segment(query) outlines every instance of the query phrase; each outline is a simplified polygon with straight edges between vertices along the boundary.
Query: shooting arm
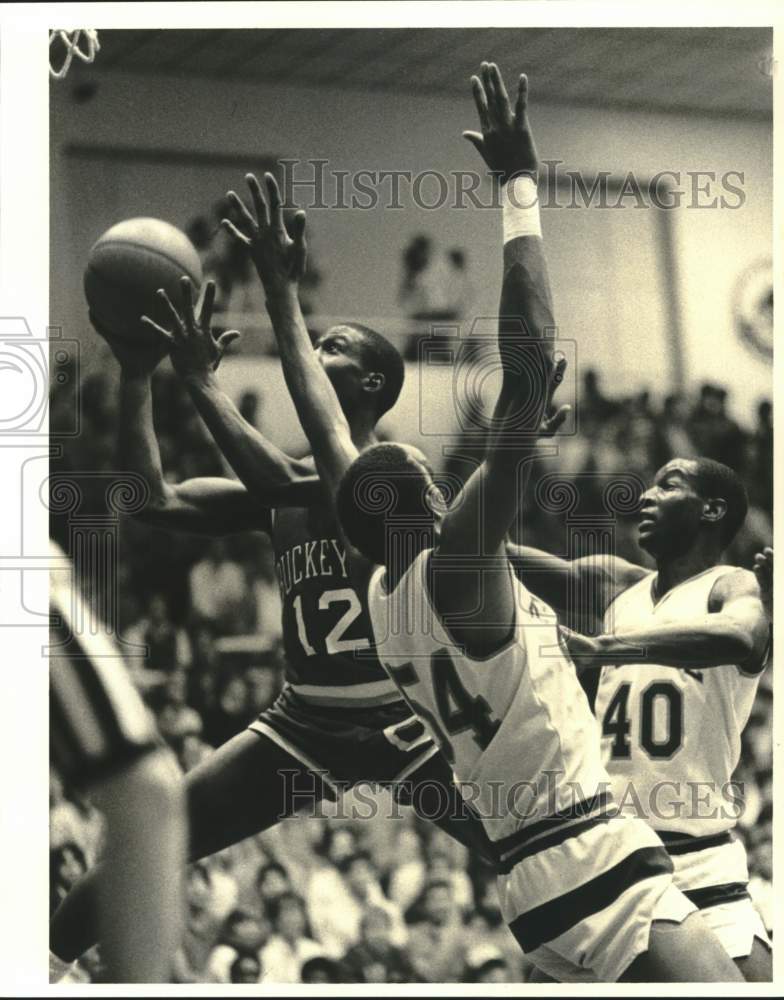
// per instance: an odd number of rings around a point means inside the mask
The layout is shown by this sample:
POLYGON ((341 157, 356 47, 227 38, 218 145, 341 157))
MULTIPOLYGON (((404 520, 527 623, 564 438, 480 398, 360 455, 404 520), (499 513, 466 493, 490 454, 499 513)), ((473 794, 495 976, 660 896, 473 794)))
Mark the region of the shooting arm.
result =
POLYGON ((158 443, 154 428, 150 375, 122 371, 120 393, 120 466, 144 477, 150 492, 148 503, 137 516, 140 521, 166 530, 205 535, 222 535, 250 530, 268 530, 270 521, 268 506, 305 505, 321 488, 315 475, 288 486, 272 486, 264 497, 251 496, 242 484, 227 479, 207 478, 190 480, 177 485, 166 482, 162 468, 158 443))

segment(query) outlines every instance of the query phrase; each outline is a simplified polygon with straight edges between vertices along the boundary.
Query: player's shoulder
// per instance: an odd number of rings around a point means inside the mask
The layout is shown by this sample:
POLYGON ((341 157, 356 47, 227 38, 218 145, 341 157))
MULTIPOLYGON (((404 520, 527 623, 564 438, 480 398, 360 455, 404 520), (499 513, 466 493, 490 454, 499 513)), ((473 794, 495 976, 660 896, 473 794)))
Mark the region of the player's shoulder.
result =
POLYGON ((724 566, 721 573, 717 576, 711 589, 710 600, 711 605, 723 603, 727 600, 743 597, 760 597, 759 583, 754 573, 750 570, 741 567, 729 566, 724 566))

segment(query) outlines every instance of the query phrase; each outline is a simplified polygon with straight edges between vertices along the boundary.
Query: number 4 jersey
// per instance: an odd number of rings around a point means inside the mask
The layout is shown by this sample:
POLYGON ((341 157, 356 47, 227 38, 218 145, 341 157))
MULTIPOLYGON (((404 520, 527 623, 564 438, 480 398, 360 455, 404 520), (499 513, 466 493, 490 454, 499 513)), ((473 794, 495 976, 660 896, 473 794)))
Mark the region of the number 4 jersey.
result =
MULTIPOLYGON (((630 662, 626 665, 606 666, 602 669, 594 710, 601 726, 604 761, 613 782, 616 801, 626 812, 643 817, 658 831, 672 831, 698 838, 727 831, 735 825, 741 806, 738 790, 731 781, 740 756, 741 735, 750 715, 761 673, 746 673, 734 664, 708 668, 691 667, 686 663, 680 668, 630 662)), ((673 587, 658 602, 654 598, 655 573, 651 573, 620 594, 607 610, 604 627, 606 632, 645 628, 669 620, 697 618, 708 614, 711 591, 721 575, 737 571, 732 566, 716 566, 673 587)))

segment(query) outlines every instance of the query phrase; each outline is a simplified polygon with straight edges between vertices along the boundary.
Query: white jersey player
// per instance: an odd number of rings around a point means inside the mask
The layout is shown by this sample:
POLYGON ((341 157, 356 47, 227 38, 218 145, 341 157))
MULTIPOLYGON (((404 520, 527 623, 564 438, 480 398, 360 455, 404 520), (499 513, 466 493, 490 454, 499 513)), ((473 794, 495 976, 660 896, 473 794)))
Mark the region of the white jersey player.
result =
POLYGON ((303 216, 299 215, 292 242, 279 220, 277 188, 271 176, 267 181, 273 216, 265 240, 261 270, 287 384, 329 496, 335 504, 356 588, 368 590, 378 654, 453 763, 458 778, 476 783, 475 807, 481 811, 498 860, 503 911, 522 946, 549 973, 564 978, 737 981, 740 974, 688 900, 672 885, 671 862, 658 837, 643 821, 616 815, 600 760, 598 734, 549 610, 536 604, 515 580, 504 550, 505 536, 519 508, 524 468, 539 430, 554 431, 566 412, 542 419, 564 367, 553 360, 553 341, 544 336, 554 325, 536 198, 537 157, 527 115, 527 78, 521 76, 513 109, 496 65, 482 64, 482 78, 472 80, 482 131, 466 134, 500 180, 504 193, 504 269, 498 342, 503 378, 483 461, 443 517, 433 508, 442 498, 428 469, 403 445, 374 445, 359 455, 333 387, 315 357, 297 299, 295 263, 302 251, 303 216), (533 625, 549 614, 550 624, 533 625))
POLYGON ((742 810, 742 789, 732 782, 741 753, 741 735, 750 715, 770 646, 770 605, 752 572, 718 563, 722 552, 744 521, 747 505, 744 488, 733 470, 708 459, 692 459, 667 462, 641 499, 639 544, 658 560, 655 572, 618 559, 581 559, 569 563, 526 548, 519 551, 517 568, 538 592, 563 609, 564 586, 595 595, 594 612, 603 612, 603 633, 594 639, 569 632, 569 648, 582 668, 603 663, 594 708, 600 726, 604 762, 612 779, 616 801, 625 813, 642 817, 660 834, 674 862, 676 884, 696 905, 748 980, 769 981, 771 974, 770 941, 748 894, 749 877, 744 846, 731 833, 742 810))

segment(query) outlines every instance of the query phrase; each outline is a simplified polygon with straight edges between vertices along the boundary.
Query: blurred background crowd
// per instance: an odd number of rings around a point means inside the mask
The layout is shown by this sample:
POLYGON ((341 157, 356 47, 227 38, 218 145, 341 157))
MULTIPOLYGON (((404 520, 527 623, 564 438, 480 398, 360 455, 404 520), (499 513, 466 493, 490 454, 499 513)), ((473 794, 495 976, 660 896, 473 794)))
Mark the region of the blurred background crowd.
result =
MULTIPOLYGON (((351 819, 351 793, 342 807, 324 807, 324 816, 289 819, 275 829, 192 867, 188 875, 186 928, 173 973, 175 982, 520 982, 530 971, 500 916, 491 872, 438 830, 407 812, 389 819, 384 792, 376 792, 377 816, 351 819)), ((283 678, 278 587, 269 540, 261 533, 215 539, 166 534, 125 517, 120 524, 118 562, 119 629, 133 674, 184 771, 245 726, 275 699, 283 678)), ((754 426, 743 427, 726 414, 727 389, 706 383, 694 396, 669 396, 659 403, 646 391, 626 398, 604 391, 598 372, 587 370, 581 379, 579 433, 562 440, 558 458, 542 457, 528 496, 535 496, 536 479, 553 472, 580 484, 580 512, 601 512, 602 487, 616 474, 634 472, 645 482, 668 457, 703 454, 727 463, 743 475, 752 505, 746 525, 727 558, 747 567, 755 551, 772 539, 772 407, 760 401, 754 426)), ((772 670, 767 670, 747 729, 739 773, 746 805, 738 829, 749 849, 753 895, 770 929, 772 898, 772 670)), ((173 481, 229 473, 178 379, 166 366, 154 378, 157 430, 165 473, 173 481)), ((110 473, 116 466, 117 416, 111 373, 92 373, 80 385, 82 431, 52 464, 52 473, 68 472, 80 482, 86 504, 102 504, 103 493, 85 471, 110 473)), ((51 776, 51 890, 53 906, 101 850, 101 819, 88 802, 51 776)), ((581 535, 567 532, 563 514, 549 513, 533 500, 521 519, 521 539, 552 551, 580 555, 581 535)), ((618 553, 639 560, 632 514, 616 519, 618 553)), ((71 379, 53 392, 51 428, 73 407, 71 379)), ((101 958, 96 950, 83 959, 77 974, 85 981, 101 982, 101 958)), ((260 390, 238 401, 245 418, 257 423, 264 401, 260 390)), ((68 517, 52 518, 53 537, 68 548, 68 517)))

